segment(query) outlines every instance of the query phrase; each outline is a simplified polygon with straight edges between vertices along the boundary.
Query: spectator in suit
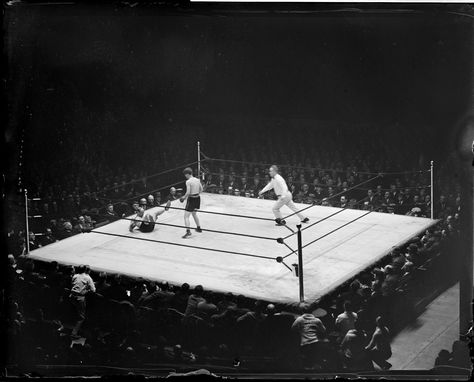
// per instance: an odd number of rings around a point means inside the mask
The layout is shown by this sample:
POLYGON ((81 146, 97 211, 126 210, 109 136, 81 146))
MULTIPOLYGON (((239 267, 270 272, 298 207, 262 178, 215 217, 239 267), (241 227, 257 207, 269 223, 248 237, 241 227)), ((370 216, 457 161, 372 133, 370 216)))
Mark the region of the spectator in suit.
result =
POLYGON ((46 228, 45 234, 42 238, 41 242, 43 246, 50 244, 57 241, 52 232, 51 228, 46 228))
POLYGON ((186 309, 188 302, 190 285, 186 283, 183 283, 180 288, 176 291, 173 297, 171 304, 172 307, 177 310, 184 313, 186 309))
POLYGON ((154 196, 151 193, 149 196, 148 194, 146 205, 147 205, 147 209, 153 208, 157 206, 154 196))
POLYGON ((378 206, 378 202, 373 190, 369 189, 367 192, 367 196, 364 201, 368 202, 368 204, 370 207, 370 208, 374 209, 378 206))
POLYGON ((398 193, 395 205, 394 211, 396 214, 400 214, 405 215, 408 211, 407 203, 403 193, 398 193))
POLYGON ((179 199, 179 197, 177 193, 177 189, 175 187, 171 187, 169 191, 169 194, 167 198, 167 201, 173 201, 179 199))
POLYGON ((140 198, 139 203, 139 207, 144 209, 145 211, 148 207, 147 202, 147 199, 145 198, 140 198))
POLYGON ((108 204, 107 207, 105 215, 108 221, 112 222, 118 220, 119 218, 118 214, 114 211, 114 205, 112 204, 108 204))
POLYGON ((445 195, 441 195, 437 204, 436 205, 436 216, 439 218, 444 218, 448 215, 449 211, 449 205, 447 199, 445 195))
POLYGON ((342 208, 348 208, 348 205, 346 196, 342 195, 340 198, 339 207, 342 208))
POLYGON ((321 203, 323 199, 326 195, 323 191, 321 186, 317 185, 319 186, 316 186, 313 193, 314 193, 314 198, 317 204, 321 204, 321 203))

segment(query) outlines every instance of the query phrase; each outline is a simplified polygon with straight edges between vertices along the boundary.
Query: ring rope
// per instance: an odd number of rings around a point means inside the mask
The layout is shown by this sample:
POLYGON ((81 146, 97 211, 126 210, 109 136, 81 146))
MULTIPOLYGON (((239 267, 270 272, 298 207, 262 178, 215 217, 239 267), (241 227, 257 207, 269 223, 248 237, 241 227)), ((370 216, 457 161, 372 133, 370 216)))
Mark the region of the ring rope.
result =
MULTIPOLYGON (((347 190, 337 193, 331 196, 326 198, 326 200, 329 200, 348 192, 354 189, 359 187, 361 185, 370 182, 379 177, 381 177, 381 175, 377 175, 352 187, 347 189, 347 190)), ((296 215, 299 213, 315 206, 317 204, 313 204, 306 207, 283 218, 283 220, 296 215)))
MULTIPOLYGON (((399 187, 395 187, 394 189, 388 188, 382 188, 381 191, 403 190, 407 189, 430 188, 432 185, 426 185, 424 186, 399 187)), ((317 187, 325 188, 334 187, 339 187, 336 185, 331 186, 324 184, 320 184, 314 185, 312 182, 293 181, 292 184, 297 184, 302 185, 306 184, 310 186, 317 187)), ((219 173, 207 171, 202 171, 207 175, 219 176, 222 175, 229 177, 229 176, 242 177, 235 174, 223 173, 219 173)), ((254 179, 258 178, 260 180, 265 180, 265 177, 261 177, 250 176, 249 179, 254 179)), ((357 188, 361 190, 367 191, 373 188, 357 188)), ((252 183, 248 186, 252 187, 252 183)), ((213 185, 216 187, 218 185, 213 185)), ((213 184, 209 185, 210 186, 213 184)), ((245 190, 240 190, 243 191, 245 190)))
POLYGON ((150 179, 159 176, 187 167, 197 164, 197 161, 194 161, 194 162, 183 164, 174 168, 166 170, 150 175, 148 175, 139 179, 136 179, 123 184, 120 184, 116 186, 112 186, 103 190, 100 191, 102 192, 106 192, 119 188, 133 184, 142 181, 143 178, 150 179))
POLYGON ((374 211, 369 211, 352 220, 342 225, 327 233, 308 243, 301 247, 304 248, 314 243, 331 234, 338 230, 343 228, 348 225, 364 217, 373 212, 374 211))
POLYGON ((223 250, 212 248, 196 246, 193 245, 181 244, 169 242, 146 238, 129 236, 125 235, 108 233, 106 232, 92 230, 88 232, 95 233, 117 237, 139 240, 157 243, 161 244, 165 244, 184 247, 211 251, 223 253, 232 254, 250 257, 266 259, 274 261, 275 259, 270 257, 239 252, 223 250))
MULTIPOLYGON (((113 203, 112 203, 114 206, 119 204, 128 202, 149 194, 159 191, 164 190, 164 189, 184 183, 184 180, 183 180, 152 190, 148 190, 145 192, 123 200, 113 203)), ((102 206, 101 209, 106 208, 106 206, 102 206)))
MULTIPOLYGON (((302 232, 321 222, 326 220, 336 215, 349 209, 353 210, 352 209, 354 208, 349 207, 345 207, 337 211, 318 220, 308 225, 301 229, 302 232)), ((365 200, 367 198, 363 198, 356 202, 355 204, 359 204, 365 200)), ((289 235, 283 238, 283 240, 285 240, 290 237, 294 235, 292 234, 289 235)))
MULTIPOLYGON (((275 219, 270 218, 266 218, 254 216, 241 215, 237 214, 233 214, 218 212, 209 211, 197 209, 196 212, 201 213, 213 214, 218 215, 234 217, 245 218, 258 220, 271 221, 275 221, 275 219)), ((181 210, 185 210, 184 208, 172 207, 170 205, 169 209, 181 210)))
MULTIPOLYGON (((234 160, 215 158, 210 157, 201 152, 201 155, 207 160, 240 164, 245 164, 263 166, 270 166, 276 163, 269 163, 255 162, 234 160)), ((414 170, 410 171, 390 172, 369 172, 357 171, 356 174, 371 175, 398 175, 418 173, 430 172, 430 170, 414 170)), ((323 171, 332 172, 346 172, 348 171, 328 168, 319 168, 302 166, 282 165, 277 164, 279 167, 284 168, 300 169, 309 170, 323 171)))
MULTIPOLYGON (((232 232, 216 230, 202 228, 202 232, 203 231, 214 233, 225 234, 246 237, 268 240, 276 241, 277 239, 278 238, 274 238, 262 236, 247 234, 232 232)), ((152 223, 155 225, 160 225, 173 227, 178 228, 190 228, 183 225, 179 225, 175 224, 159 222, 150 222, 148 223, 152 223)), ((131 218, 122 217, 121 220, 133 221, 135 222, 140 220, 135 219, 131 218)), ((103 215, 101 216, 105 216, 107 215, 103 215)))
MULTIPOLYGON (((347 222, 340 226, 323 235, 308 243, 302 246, 302 249, 312 244, 317 241, 318 241, 331 234, 358 220, 367 215, 373 212, 374 211, 369 211, 352 220, 348 222, 347 222)), ((288 254, 283 257, 283 259, 284 259, 293 254, 295 251, 293 252, 288 254)))

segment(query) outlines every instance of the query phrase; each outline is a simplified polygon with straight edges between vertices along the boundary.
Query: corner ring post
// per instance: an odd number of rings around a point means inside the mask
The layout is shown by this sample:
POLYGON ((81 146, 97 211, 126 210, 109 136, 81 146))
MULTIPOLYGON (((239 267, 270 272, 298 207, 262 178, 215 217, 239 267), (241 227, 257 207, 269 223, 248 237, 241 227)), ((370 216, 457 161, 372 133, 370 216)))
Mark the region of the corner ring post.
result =
POLYGON ((304 302, 304 286, 303 269, 303 265, 302 244, 301 223, 297 226, 298 232, 297 230, 298 252, 298 266, 299 288, 299 294, 300 302, 304 302))
POLYGON ((28 206, 28 193, 26 188, 24 189, 25 203, 25 220, 26 226, 25 233, 26 249, 26 253, 29 254, 30 253, 29 236, 29 225, 28 206))
POLYGON ((431 161, 430 164, 430 183, 431 185, 430 190, 431 196, 430 194, 431 202, 430 210, 431 214, 431 219, 434 219, 434 161, 431 161))

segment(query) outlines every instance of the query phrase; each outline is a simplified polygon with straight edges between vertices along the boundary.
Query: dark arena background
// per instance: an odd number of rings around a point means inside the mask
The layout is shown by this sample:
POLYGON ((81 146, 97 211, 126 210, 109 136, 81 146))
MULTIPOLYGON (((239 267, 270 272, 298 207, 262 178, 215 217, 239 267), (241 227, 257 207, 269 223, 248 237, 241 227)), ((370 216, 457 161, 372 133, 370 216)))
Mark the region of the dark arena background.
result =
POLYGON ((258 5, 117 3, 108 5, 9 2, 4 11, 5 102, 3 211, 5 276, 2 288, 2 322, 5 353, 3 376, 58 376, 139 374, 164 376, 192 372, 239 376, 375 376, 468 379, 471 369, 469 346, 472 335, 472 239, 473 45, 472 7, 466 5, 396 6, 258 5), (281 210, 287 224, 276 227, 272 210, 277 196, 272 190, 258 199, 258 193, 270 180, 268 168, 278 164, 298 210, 310 219, 305 224, 284 205, 281 210), (204 187, 199 215, 203 232, 196 232, 191 218, 192 235, 186 239, 181 198, 186 191, 183 169, 190 166, 204 187), (141 207, 150 213, 162 212, 150 234, 128 229, 141 207))

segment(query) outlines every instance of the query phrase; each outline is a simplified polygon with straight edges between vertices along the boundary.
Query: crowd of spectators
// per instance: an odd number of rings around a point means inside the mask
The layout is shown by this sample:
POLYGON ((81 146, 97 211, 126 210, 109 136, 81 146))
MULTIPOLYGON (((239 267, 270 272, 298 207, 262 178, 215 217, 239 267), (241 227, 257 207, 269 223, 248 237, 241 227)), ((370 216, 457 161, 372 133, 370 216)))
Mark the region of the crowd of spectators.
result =
MULTIPOLYGON (((40 198, 30 204, 30 215, 42 215, 33 225, 28 239, 21 224, 11 224, 8 233, 9 262, 8 277, 11 292, 7 316, 2 317, 8 330, 9 361, 13 363, 90 363, 135 365, 166 363, 229 365, 240 367, 278 369, 356 370, 389 369, 391 334, 401 322, 394 315, 394 303, 406 303, 398 294, 419 277, 419 270, 435 258, 444 258, 460 234, 461 197, 457 186, 437 181, 434 204, 435 218, 441 219, 437 225, 399 248, 394 248, 391 254, 317 302, 296 306, 284 306, 267 301, 255 301, 242 296, 216 294, 200 286, 178 285, 94 272, 86 266, 75 267, 52 263, 33 262, 26 252, 26 239, 31 250, 91 229, 132 213, 139 206, 149 208, 160 204, 167 198, 176 198, 176 190, 158 189, 182 178, 181 169, 164 177, 147 177, 152 172, 159 171, 166 165, 180 163, 181 152, 177 151, 174 157, 170 151, 161 165, 139 157, 133 165, 111 168, 102 163, 51 176, 38 170, 27 182, 30 198, 40 198)), ((230 144, 210 153, 219 158, 233 158, 252 163, 245 163, 206 159, 202 162, 206 191, 254 198, 268 179, 266 162, 279 164, 296 202, 430 217, 431 204, 427 165, 422 161, 415 166, 403 167, 406 163, 416 163, 418 158, 390 151, 383 153, 368 141, 366 151, 359 150, 354 137, 346 137, 352 144, 351 148, 336 145, 336 137, 319 139, 313 150, 294 145, 295 149, 277 155, 268 147, 277 146, 274 142, 257 140, 239 152, 230 144)))
POLYGON ((436 258, 443 255, 459 237, 459 222, 449 215, 433 228, 401 247, 394 248, 391 254, 318 302, 293 306, 276 304, 269 301, 256 301, 241 295, 219 294, 206 290, 201 286, 177 285, 96 272, 85 266, 77 267, 34 261, 25 254, 17 256, 9 255, 8 283, 11 287, 8 316, 3 317, 8 332, 9 362, 27 365, 36 363, 65 364, 102 364, 136 366, 147 364, 218 365, 246 369, 353 371, 378 369, 389 370, 391 330, 403 323, 396 312, 407 308, 397 296, 410 282, 417 282, 417 270, 436 258))

